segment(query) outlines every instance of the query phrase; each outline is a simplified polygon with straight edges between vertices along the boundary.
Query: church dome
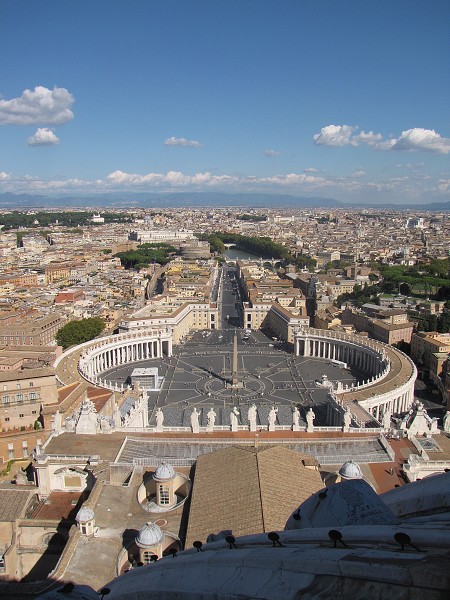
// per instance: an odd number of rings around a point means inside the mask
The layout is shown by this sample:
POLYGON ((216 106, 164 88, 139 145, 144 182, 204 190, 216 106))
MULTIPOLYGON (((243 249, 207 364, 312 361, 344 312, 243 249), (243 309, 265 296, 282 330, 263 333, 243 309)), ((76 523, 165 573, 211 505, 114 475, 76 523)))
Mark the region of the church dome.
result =
POLYGON ((89 507, 82 507, 78 512, 75 518, 78 523, 86 523, 94 519, 94 511, 89 507))
POLYGON ((144 548, 152 547, 157 545, 161 543, 163 539, 164 535, 162 531, 156 523, 148 522, 141 527, 138 534, 136 538, 136 543, 139 547, 144 548))
POLYGON ((363 475, 360 467, 357 463, 350 460, 342 465, 339 471, 339 475, 344 479, 350 480, 353 479, 363 479, 363 475))
POLYGON ((157 467, 157 468, 154 474, 154 478, 158 480, 169 480, 174 478, 175 477, 175 473, 174 468, 170 464, 163 462, 157 467))

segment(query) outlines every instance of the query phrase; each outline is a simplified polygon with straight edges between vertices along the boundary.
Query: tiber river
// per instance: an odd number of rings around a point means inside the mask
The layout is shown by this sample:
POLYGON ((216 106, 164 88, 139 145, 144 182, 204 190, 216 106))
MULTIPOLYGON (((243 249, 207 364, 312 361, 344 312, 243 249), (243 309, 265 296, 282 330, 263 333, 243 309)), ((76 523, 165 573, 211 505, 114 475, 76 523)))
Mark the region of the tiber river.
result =
POLYGON ((238 250, 234 248, 229 248, 221 255, 228 260, 236 260, 240 259, 245 260, 259 260, 260 257, 250 253, 238 250))

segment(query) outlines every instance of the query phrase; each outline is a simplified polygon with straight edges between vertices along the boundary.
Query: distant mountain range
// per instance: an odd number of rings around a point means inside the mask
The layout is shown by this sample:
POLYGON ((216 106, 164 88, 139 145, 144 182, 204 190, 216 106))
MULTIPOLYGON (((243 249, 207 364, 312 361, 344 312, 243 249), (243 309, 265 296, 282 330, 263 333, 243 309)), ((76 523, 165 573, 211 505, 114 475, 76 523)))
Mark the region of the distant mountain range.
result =
POLYGON ((399 210, 450 211, 450 202, 411 205, 399 204, 368 204, 344 203, 333 198, 319 197, 308 197, 280 194, 258 193, 182 192, 175 193, 115 192, 115 193, 81 196, 50 196, 7 193, 0 193, 0 209, 9 209, 75 207, 92 209, 97 207, 122 208, 144 207, 153 208, 202 207, 226 207, 259 208, 370 208, 399 210))

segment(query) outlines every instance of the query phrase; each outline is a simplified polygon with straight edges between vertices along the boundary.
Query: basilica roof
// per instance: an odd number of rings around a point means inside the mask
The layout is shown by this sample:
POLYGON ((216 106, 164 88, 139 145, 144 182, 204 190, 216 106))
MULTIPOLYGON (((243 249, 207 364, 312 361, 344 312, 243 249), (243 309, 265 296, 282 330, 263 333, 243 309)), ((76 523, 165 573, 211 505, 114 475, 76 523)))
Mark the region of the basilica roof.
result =
POLYGON ((194 482, 186 543, 187 547, 195 540, 206 541, 209 534, 231 529, 234 536, 282 529, 289 515, 310 495, 323 487, 319 471, 304 467, 303 460, 308 456, 280 446, 270 447, 233 447, 203 455, 198 457, 194 482))

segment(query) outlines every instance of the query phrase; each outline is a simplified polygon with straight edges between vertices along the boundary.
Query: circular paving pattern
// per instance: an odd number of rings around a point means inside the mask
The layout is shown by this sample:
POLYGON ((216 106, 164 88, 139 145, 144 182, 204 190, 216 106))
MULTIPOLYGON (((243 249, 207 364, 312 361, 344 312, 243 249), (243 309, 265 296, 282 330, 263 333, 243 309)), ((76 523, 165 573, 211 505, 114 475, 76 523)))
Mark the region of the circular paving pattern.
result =
POLYGON ((191 413, 195 406, 200 412, 200 426, 207 426, 207 412, 213 407, 217 415, 216 424, 229 425, 230 408, 238 407, 244 424, 247 409, 254 402, 259 408, 261 422, 265 420, 272 405, 278 407, 278 423, 288 425, 292 424, 292 411, 294 406, 298 407, 303 419, 309 407, 313 407, 317 417, 316 425, 325 424, 328 390, 320 385, 323 374, 332 382, 340 381, 348 385, 365 378, 368 374, 339 368, 326 359, 295 356, 260 332, 254 332, 248 340, 244 339, 242 330, 238 331, 238 362, 237 385, 232 386, 233 343, 234 330, 198 332, 185 344, 174 348, 174 356, 128 364, 107 372, 103 375, 110 383, 125 382, 135 367, 158 367, 158 373, 165 378, 160 390, 148 392, 150 425, 155 425, 155 411, 159 406, 164 411, 164 426, 189 426, 191 413))

